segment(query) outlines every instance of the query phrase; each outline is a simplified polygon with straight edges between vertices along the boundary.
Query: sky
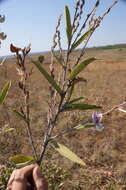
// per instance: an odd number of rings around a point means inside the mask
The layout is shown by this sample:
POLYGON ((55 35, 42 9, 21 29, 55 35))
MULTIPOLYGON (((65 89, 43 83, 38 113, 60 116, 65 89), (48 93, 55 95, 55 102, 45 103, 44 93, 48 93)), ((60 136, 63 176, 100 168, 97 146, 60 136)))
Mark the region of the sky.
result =
MULTIPOLYGON (((30 43, 32 48, 32 52, 36 52, 47 51, 51 49, 52 43, 53 34, 54 34, 58 16, 62 13, 64 15, 64 6, 67 5, 69 6, 71 13, 73 13, 75 5, 76 0, 6 0, 0 2, 0 14, 6 16, 6 21, 0 25, 0 32, 4 31, 7 35, 7 39, 3 41, 1 47, 0 52, 0 56, 9 55, 11 54, 9 48, 10 44, 12 43, 17 46, 22 48, 30 43)), ((111 44, 126 43, 126 0, 119 0, 117 5, 112 9, 109 15, 107 15, 101 25, 94 34, 92 38, 88 44, 89 47, 100 46, 111 44)), ((100 6, 97 12, 97 15, 101 15, 106 8, 110 6, 113 1, 111 0, 101 0, 100 6)), ((86 4, 84 10, 84 17, 93 6, 96 0, 86 0, 86 4)), ((62 29, 62 46, 65 50, 66 44, 65 31, 66 30, 62 29)), ((64 29, 64 17, 63 18, 62 25, 64 29)))

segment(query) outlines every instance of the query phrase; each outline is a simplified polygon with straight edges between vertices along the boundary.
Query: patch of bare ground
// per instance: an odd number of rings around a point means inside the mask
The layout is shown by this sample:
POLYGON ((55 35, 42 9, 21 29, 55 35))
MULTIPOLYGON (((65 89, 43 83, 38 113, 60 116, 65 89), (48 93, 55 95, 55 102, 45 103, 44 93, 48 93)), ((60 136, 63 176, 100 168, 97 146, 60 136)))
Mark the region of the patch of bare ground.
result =
MULTIPOLYGON (((85 168, 79 166, 70 162, 56 153, 52 155, 52 151, 50 148, 51 162, 54 162, 63 168, 66 167, 70 174, 71 179, 67 180, 61 189, 80 190, 95 190, 99 189, 104 190, 122 190, 126 189, 126 114, 118 111, 115 111, 104 117, 103 123, 105 127, 103 131, 99 132, 94 129, 88 129, 78 132, 74 132, 59 139, 59 141, 63 143, 80 156, 87 164, 85 168)), ((84 96, 85 98, 84 102, 102 106, 102 111, 106 111, 114 106, 119 104, 125 100, 126 96, 126 49, 121 50, 117 49, 115 50, 102 50, 88 51, 86 56, 94 56, 98 58, 98 60, 87 67, 81 74, 87 81, 87 83, 80 83, 75 92, 75 97, 84 96)), ((15 66, 12 62, 15 62, 15 60, 8 61, 7 66, 7 73, 5 72, 5 68, 0 68, 1 84, 0 83, 1 88, 5 82, 10 79, 12 80, 12 86, 5 104, 0 108, 1 112, 0 119, 0 127, 3 128, 7 125, 15 128, 14 132, 7 134, 2 134, 0 140, 0 164, 8 164, 8 158, 13 155, 19 153, 27 154, 27 153, 31 154, 27 137, 25 130, 25 126, 23 122, 16 118, 13 112, 14 108, 18 109, 23 102, 22 95, 18 89, 18 79, 15 66)), ((30 103, 31 110, 32 128, 38 150, 41 139, 43 135, 46 122, 46 117, 48 94, 48 85, 46 81, 38 72, 34 67, 33 74, 29 83, 29 87, 31 91, 31 105, 30 103)), ((56 134, 61 129, 74 126, 82 121, 86 121, 91 117, 92 111, 85 112, 78 112, 66 113, 60 117, 59 127, 55 130, 56 134)), ((29 70, 32 66, 30 63, 28 63, 29 70)), ((78 52, 71 59, 75 58, 78 52)), ((45 65, 48 71, 48 64, 45 65)), ((50 59, 47 55, 47 61, 50 59)), ((58 65, 57 70, 58 72, 58 65)))

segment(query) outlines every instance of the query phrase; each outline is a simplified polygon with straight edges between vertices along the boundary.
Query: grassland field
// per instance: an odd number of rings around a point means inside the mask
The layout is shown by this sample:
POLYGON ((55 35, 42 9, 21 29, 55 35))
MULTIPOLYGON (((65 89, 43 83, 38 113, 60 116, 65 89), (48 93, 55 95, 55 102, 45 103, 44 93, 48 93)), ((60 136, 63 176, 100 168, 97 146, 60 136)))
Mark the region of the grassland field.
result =
MULTIPOLYGON (((94 128, 87 129, 77 132, 73 132, 57 140, 62 143, 63 143, 67 146, 81 158, 85 161, 86 167, 80 166, 64 158, 49 147, 49 152, 45 157, 44 163, 50 165, 54 164, 58 167, 66 171, 68 177, 64 177, 61 169, 61 178, 58 182, 60 186, 50 186, 50 190, 110 190, 126 190, 126 114, 118 111, 115 111, 104 117, 103 122, 105 127, 103 131, 99 132, 94 128)), ((126 47, 117 47, 115 48, 101 48, 87 49, 83 59, 90 57, 95 57, 98 59, 89 65, 80 75, 86 79, 87 83, 80 83, 76 89, 74 95, 76 97, 82 96, 86 97, 83 101, 87 103, 102 106, 102 112, 107 110, 123 102, 126 98, 126 47)), ((0 65, 0 88, 2 88, 6 81, 11 80, 12 82, 12 86, 10 90, 5 103, 0 107, 0 130, 7 127, 16 128, 13 132, 0 134, 0 163, 1 167, 10 167, 9 158, 16 154, 32 155, 30 150, 24 122, 19 120, 13 113, 13 109, 19 109, 23 102, 23 97, 18 85, 18 77, 16 69, 16 58, 8 58, 2 67, 0 65)), ((30 97, 30 105, 32 125, 32 130, 38 152, 39 151, 41 139, 43 136, 46 123, 47 102, 49 95, 47 82, 38 71, 34 68, 33 73, 29 81, 30 97)), ((55 131, 55 133, 65 128, 72 127, 91 118, 92 111, 85 112, 83 111, 74 111, 70 113, 66 113, 60 117, 58 127, 55 131)), ((50 53, 45 55, 44 67, 49 71, 50 53)), ((27 58, 27 65, 28 69, 32 68, 31 58, 36 60, 38 55, 32 55, 27 58)), ((80 52, 78 51, 74 52, 71 58, 70 62, 73 63, 80 52)), ((0 189, 3 190, 5 187, 6 179, 4 183, 2 176, 0 179, 0 189)), ((55 176, 56 169, 52 169, 53 175, 53 180, 57 180, 55 176)), ((56 63, 56 72, 59 73, 59 67, 56 63)))

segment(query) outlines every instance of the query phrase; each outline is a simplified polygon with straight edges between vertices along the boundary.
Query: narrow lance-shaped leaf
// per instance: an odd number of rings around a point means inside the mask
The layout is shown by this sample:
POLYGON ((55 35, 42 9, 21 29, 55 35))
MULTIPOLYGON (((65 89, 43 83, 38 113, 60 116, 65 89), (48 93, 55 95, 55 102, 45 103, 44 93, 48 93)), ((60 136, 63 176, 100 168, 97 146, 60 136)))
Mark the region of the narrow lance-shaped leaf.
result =
POLYGON ((80 159, 76 154, 71 151, 65 146, 61 144, 56 142, 57 141, 52 141, 52 145, 55 149, 57 151, 62 155, 67 158, 74 162, 84 166, 86 165, 83 160, 80 159))
POLYGON ((96 60, 97 59, 93 57, 91 58, 90 58, 86 60, 83 61, 83 62, 79 64, 72 70, 70 74, 70 78, 71 80, 75 78, 87 65, 96 60))
POLYGON ((76 130, 79 130, 88 128, 95 127, 97 125, 94 123, 85 123, 87 124, 82 125, 84 124, 81 124, 75 127, 76 130))
POLYGON ((101 107, 99 106, 94 105, 82 104, 65 104, 67 105, 63 106, 62 111, 66 111, 77 110, 83 110, 96 109, 101 109, 101 107))
POLYGON ((19 155, 15 155, 17 156, 10 157, 10 159, 9 160, 14 163, 17 167, 23 167, 34 162, 35 160, 33 157, 29 156, 19 155))
POLYGON ((93 28, 89 29, 86 33, 84 33, 74 44, 73 43, 71 48, 72 50, 76 48, 85 40, 93 33, 94 29, 95 28, 93 28))
POLYGON ((70 12, 68 6, 65 6, 65 12, 66 26, 66 31, 69 44, 70 43, 72 36, 72 32, 71 21, 70 12))
POLYGON ((6 97, 11 86, 11 81, 7 82, 3 88, 1 93, 0 94, 0 104, 4 103, 6 97))
POLYGON ((33 63, 43 75, 52 86, 61 96, 62 91, 56 82, 53 78, 54 77, 50 76, 48 72, 42 67, 41 63, 40 63, 37 61, 32 61, 33 63))
POLYGON ((26 123, 27 121, 27 120, 25 116, 20 112, 16 111, 18 110, 13 110, 17 117, 21 118, 20 119, 25 121, 26 123))
POLYGON ((2 131, 5 133, 11 132, 15 130, 14 128, 7 128, 2 131))

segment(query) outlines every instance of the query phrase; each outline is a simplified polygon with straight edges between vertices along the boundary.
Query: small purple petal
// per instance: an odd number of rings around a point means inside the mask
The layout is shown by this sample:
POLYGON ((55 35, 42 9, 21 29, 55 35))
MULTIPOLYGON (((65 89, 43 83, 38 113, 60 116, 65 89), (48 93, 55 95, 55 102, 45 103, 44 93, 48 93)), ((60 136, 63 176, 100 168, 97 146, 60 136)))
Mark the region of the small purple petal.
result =
POLYGON ((102 119, 103 114, 98 112, 93 112, 92 117, 92 121, 97 124, 98 123, 100 123, 102 119))

